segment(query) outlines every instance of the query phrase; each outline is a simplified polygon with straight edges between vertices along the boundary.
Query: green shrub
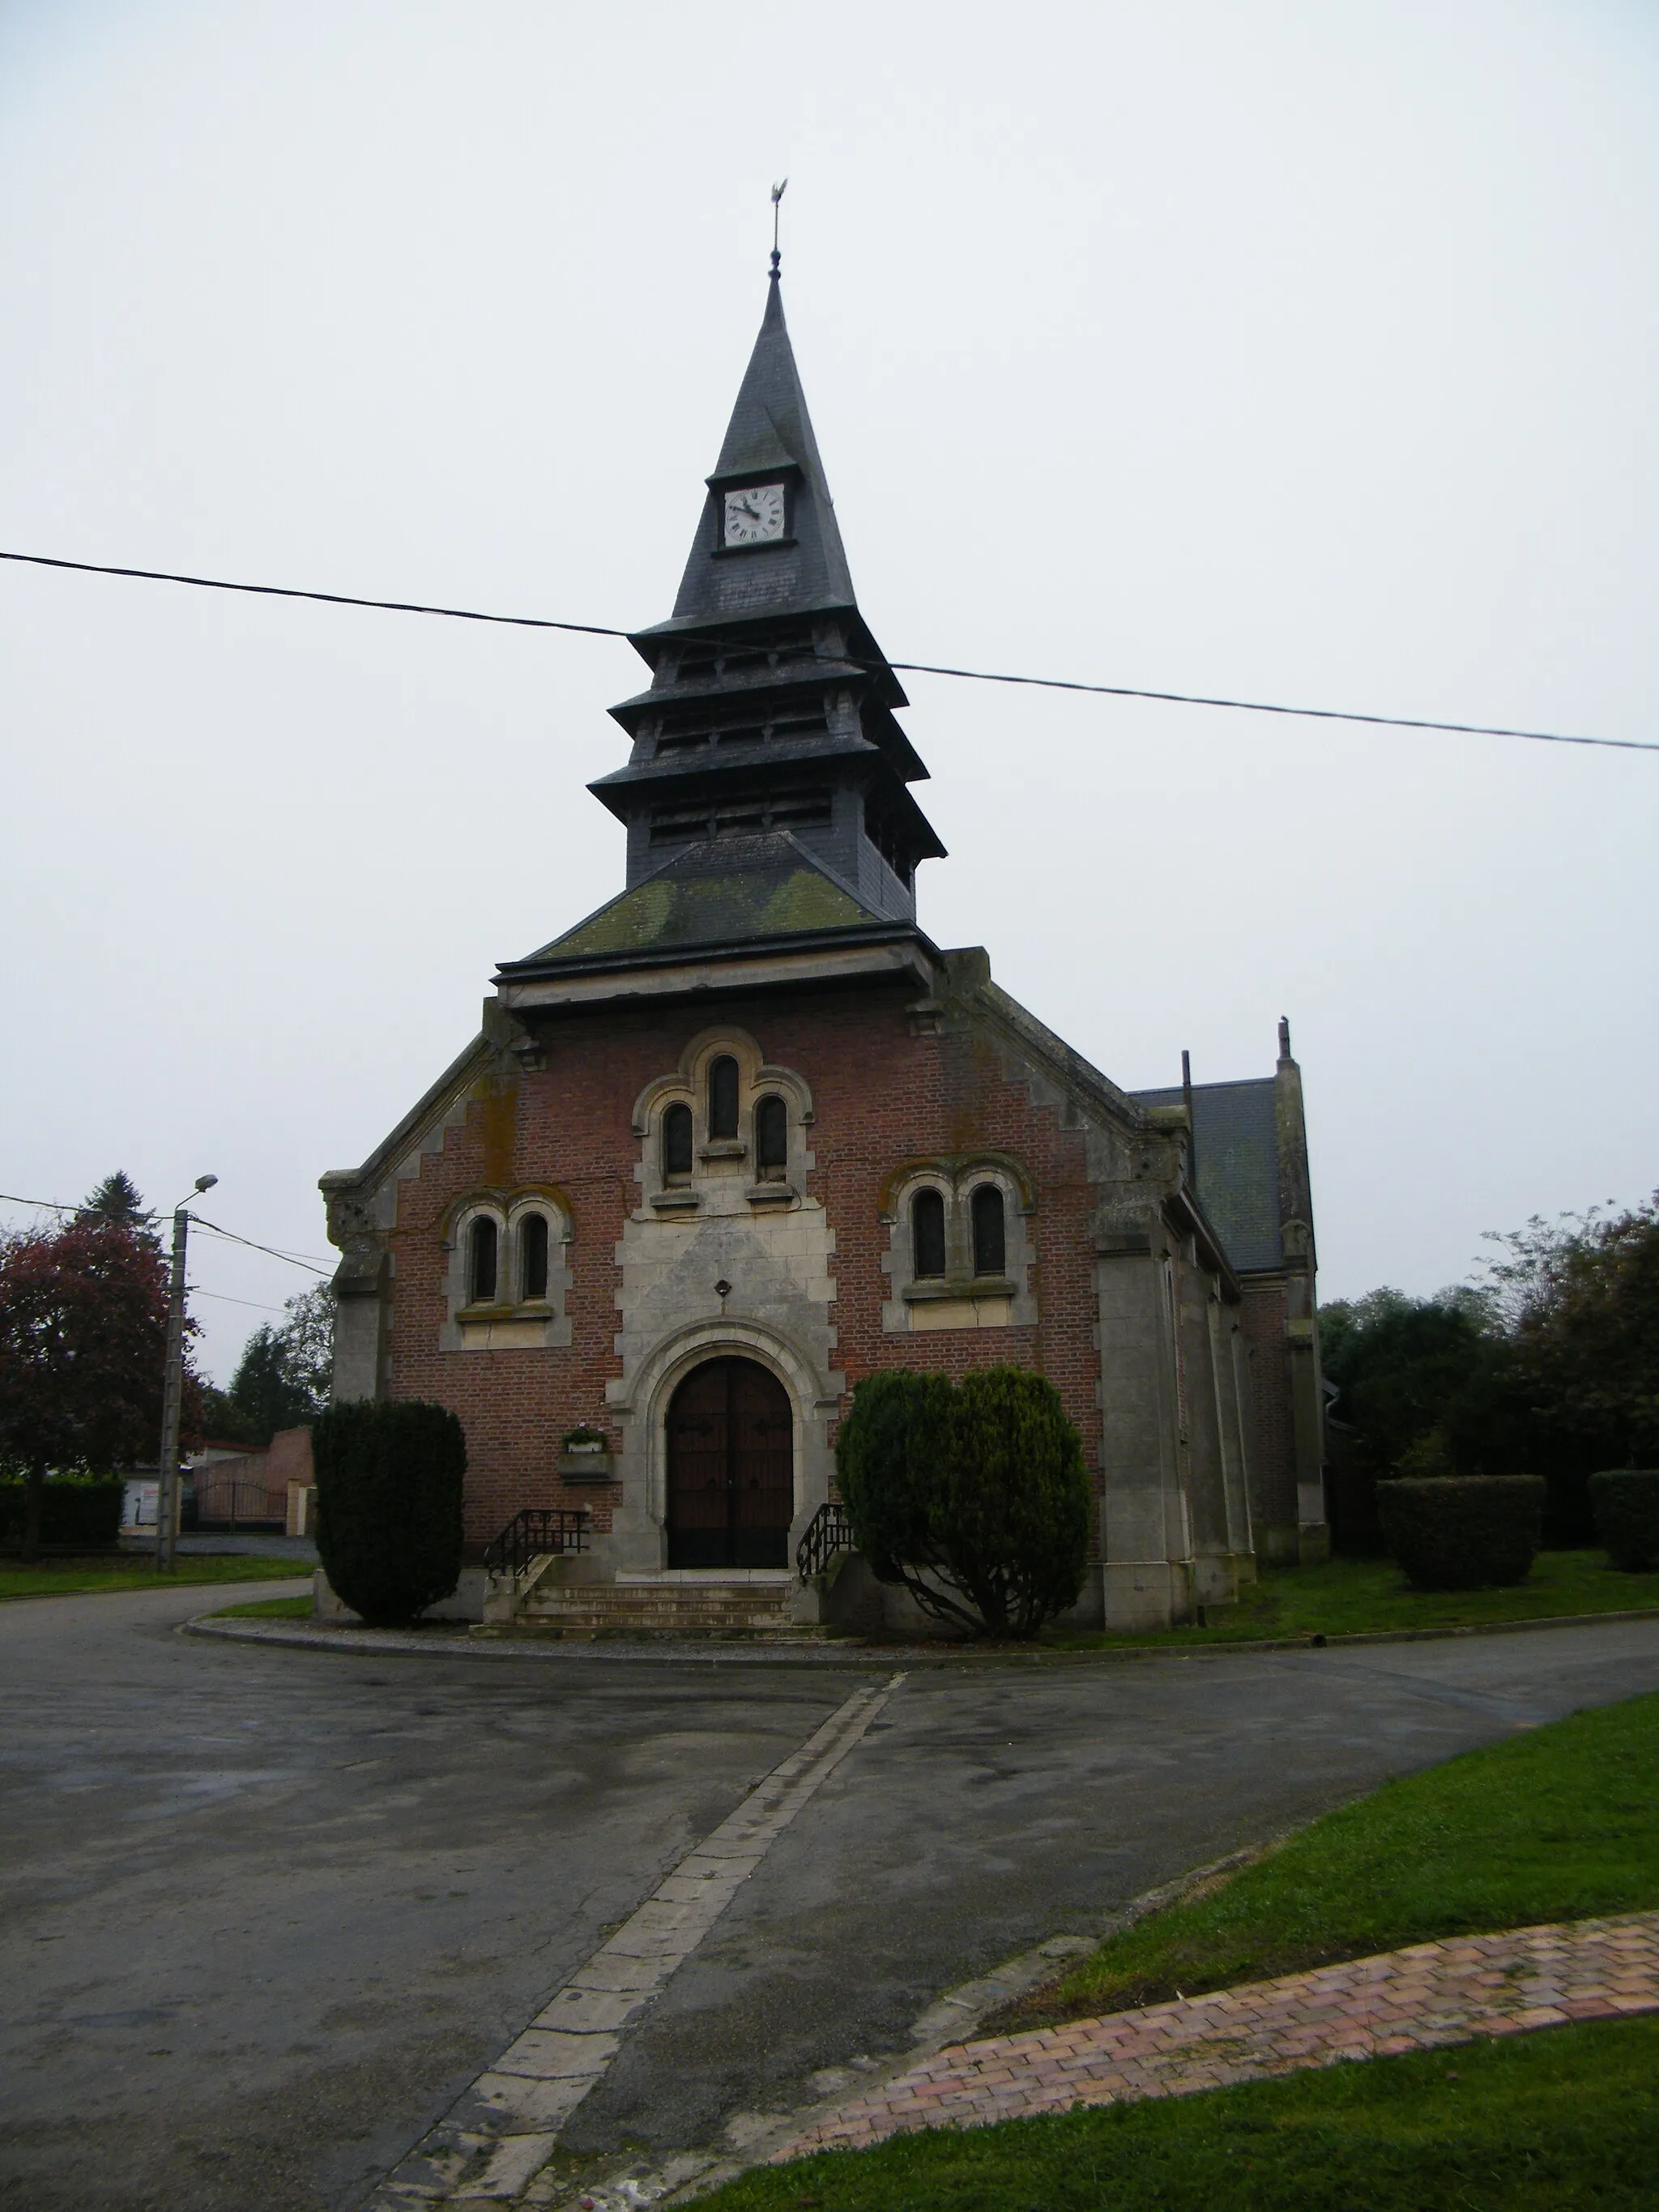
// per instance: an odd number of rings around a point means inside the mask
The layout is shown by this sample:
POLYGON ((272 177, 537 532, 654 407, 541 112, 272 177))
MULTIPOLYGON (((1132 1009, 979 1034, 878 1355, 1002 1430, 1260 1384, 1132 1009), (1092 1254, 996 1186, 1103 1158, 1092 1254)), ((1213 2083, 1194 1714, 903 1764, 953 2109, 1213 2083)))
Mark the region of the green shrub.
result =
POLYGON ((1376 1487, 1379 1515, 1389 1550, 1415 1587, 1433 1589, 1466 1589, 1515 1583, 1525 1580, 1538 1547, 1547 1487, 1541 1477, 1519 1475, 1495 1477, 1430 1477, 1381 1481, 1376 1487))
POLYGON ((852 1411, 839 1428, 836 1443, 838 1483, 853 1528, 857 1547, 879 1579, 892 1585, 908 1582, 906 1569, 933 1565, 935 1550, 931 1534, 950 1443, 953 1392, 947 1377, 902 1369, 876 1374, 856 1385, 852 1411))
POLYGON ((331 1406, 313 1426, 319 1554, 336 1595, 372 1626, 394 1626, 409 1621, 456 1589, 462 1555, 462 1504, 466 1455, 462 1425, 448 1409, 424 1402, 360 1401, 331 1406))
POLYGON ((969 1373, 959 1387, 940 1530, 947 1571, 970 1595, 988 1631, 1024 1636, 1076 1601, 1085 1579, 1091 1498, 1080 1441, 1052 1384, 1040 1376, 1007 1365, 969 1373))
POLYGON ((1412 1480, 1455 1477, 1458 1470, 1444 1428, 1433 1427, 1413 1441, 1401 1454, 1392 1471, 1396 1478, 1412 1480))
POLYGON ((958 1387, 941 1376, 892 1370, 861 1383, 836 1441, 838 1474, 858 1547, 880 1580, 902 1584, 930 1615, 978 1632, 1024 1637, 1076 1601, 1085 1574, 1091 1498, 1080 1443, 1052 1386, 1042 1378, 1010 1366, 973 1373, 958 1387))
MULTIPOLYGON (((94 1550, 115 1545, 123 1514, 124 1485, 120 1480, 49 1477, 42 1488, 40 1542, 52 1547, 94 1550)), ((0 1548, 15 1549, 21 1545, 25 1528, 26 1485, 15 1480, 0 1481, 0 1548)))
POLYGON ((1598 1537, 1614 1567, 1631 1573, 1659 1569, 1659 1471, 1621 1469, 1593 1474, 1589 1480, 1589 1493, 1598 1537))

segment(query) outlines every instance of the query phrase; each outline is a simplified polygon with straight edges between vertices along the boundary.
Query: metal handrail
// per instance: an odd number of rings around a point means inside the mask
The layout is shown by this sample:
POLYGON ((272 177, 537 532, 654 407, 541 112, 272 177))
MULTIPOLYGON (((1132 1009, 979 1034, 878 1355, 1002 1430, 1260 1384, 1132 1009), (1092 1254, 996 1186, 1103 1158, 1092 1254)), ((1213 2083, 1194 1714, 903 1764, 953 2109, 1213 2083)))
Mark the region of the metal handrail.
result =
POLYGON ((841 1552, 856 1549, 853 1526, 843 1504, 831 1501, 819 1507, 797 1547, 796 1562, 799 1579, 804 1583, 826 1570, 831 1559, 841 1552))
POLYGON ((516 1578, 537 1556, 585 1552, 587 1548, 587 1515, 579 1510, 525 1507, 485 1547, 483 1564, 491 1575, 510 1575, 516 1578))

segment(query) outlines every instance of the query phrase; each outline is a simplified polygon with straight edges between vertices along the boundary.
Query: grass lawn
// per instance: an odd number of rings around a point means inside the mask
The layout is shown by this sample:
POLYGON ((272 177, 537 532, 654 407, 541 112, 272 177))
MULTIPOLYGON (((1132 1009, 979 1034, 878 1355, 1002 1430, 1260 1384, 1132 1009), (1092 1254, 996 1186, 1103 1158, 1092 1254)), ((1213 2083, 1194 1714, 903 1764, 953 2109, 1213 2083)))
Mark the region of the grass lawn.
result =
POLYGON ((860 2153, 833 2152, 747 2175, 697 2201, 711 2212, 1634 2212, 1659 2196, 1659 2019, 1592 2024, 1327 2069, 1185 2098, 1160 2100, 969 2130, 931 2130, 860 2153))
POLYGON ((186 1584, 285 1580, 313 1574, 312 1565, 301 1560, 257 1556, 179 1556, 171 1575, 161 1575, 143 1556, 113 1560, 95 1555, 83 1559, 58 1558, 26 1566, 14 1559, 0 1562, 0 1600, 106 1591, 126 1591, 186 1584))
POLYGON ((1322 1818, 1211 1891, 1120 1932, 1056 1983, 1007 2008, 982 2033, 1010 2032, 1202 1992, 1447 1936, 1659 1906, 1659 1696, 1647 1696, 1547 1725, 1395 1781, 1322 1818))
POLYGON ((308 1620, 313 1615, 313 1600, 308 1589, 305 1595, 240 1604, 216 1609, 210 1617, 214 1619, 235 1618, 308 1620))
MULTIPOLYGON (((859 2153, 834 2152, 746 2175, 698 2202, 721 2212, 1618 2212, 1659 2203, 1659 2018, 1589 2024, 1325 2069, 1217 2091, 964 2130, 932 2130, 859 2153)), ((980 2033, 1009 2032, 1256 1979, 1444 1935, 1644 1908, 1659 1904, 1659 1696, 1649 1696, 1551 1724, 1398 1781, 1318 1820, 1251 1867, 1114 1938, 1049 1989, 1009 2008, 980 2033)))
POLYGON ((1390 1560, 1334 1558, 1321 1565, 1268 1570, 1237 1605, 1211 1609, 1207 1628, 1187 1627, 1139 1635, 1060 1634, 1043 1639, 1050 1647, 1077 1650, 1116 1647, 1205 1648, 1232 1641, 1460 1626, 1659 1607, 1659 1573, 1627 1574, 1611 1568, 1600 1550, 1541 1553, 1525 1582, 1513 1587, 1464 1592, 1417 1592, 1409 1588, 1401 1570, 1390 1560))

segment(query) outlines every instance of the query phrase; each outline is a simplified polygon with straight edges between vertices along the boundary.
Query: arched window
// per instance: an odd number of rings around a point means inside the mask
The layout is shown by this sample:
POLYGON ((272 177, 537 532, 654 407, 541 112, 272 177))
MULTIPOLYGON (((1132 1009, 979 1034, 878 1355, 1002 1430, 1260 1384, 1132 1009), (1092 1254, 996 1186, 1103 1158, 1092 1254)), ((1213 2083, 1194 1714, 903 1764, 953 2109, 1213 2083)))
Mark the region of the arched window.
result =
POLYGON ((913 1269, 917 1279, 943 1278, 945 1273, 946 1250, 944 1197, 937 1189, 925 1188, 916 1194, 912 1204, 913 1269))
POLYGON ((738 1068, 735 1058, 724 1054, 713 1060, 708 1072, 708 1134, 711 1141, 735 1139, 738 1133, 738 1068))
POLYGON ((788 1129, 787 1110, 784 1098, 775 1094, 762 1097, 756 1109, 756 1163, 759 1176, 763 1178, 781 1178, 787 1171, 788 1129))
POLYGON ((987 1183, 978 1186, 972 1194, 971 1215, 975 1273, 976 1277, 1002 1277, 1006 1271, 1005 1204, 1002 1190, 994 1184, 987 1183))
POLYGON ((472 1222, 469 1234, 468 1294, 471 1304, 493 1303, 496 1293, 498 1262, 498 1232, 496 1222, 489 1216, 479 1216, 472 1222))
POLYGON ((689 1176, 692 1170, 693 1149, 693 1120, 690 1107, 684 1103, 671 1103, 664 1113, 661 1127, 662 1169, 665 1179, 689 1176))
POLYGON ((524 1217, 520 1230, 520 1297, 526 1300, 545 1300, 548 1291, 550 1233, 547 1216, 534 1212, 524 1217))

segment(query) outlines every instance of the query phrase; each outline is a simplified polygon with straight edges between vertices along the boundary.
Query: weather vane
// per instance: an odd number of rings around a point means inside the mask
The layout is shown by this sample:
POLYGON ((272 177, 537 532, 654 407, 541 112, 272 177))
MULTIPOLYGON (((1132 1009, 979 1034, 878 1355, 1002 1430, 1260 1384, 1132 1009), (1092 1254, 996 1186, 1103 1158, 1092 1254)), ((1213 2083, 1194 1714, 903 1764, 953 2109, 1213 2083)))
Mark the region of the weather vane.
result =
POLYGON ((771 199, 774 213, 774 242, 771 255, 771 274, 775 279, 778 277, 781 267, 781 254, 779 242, 780 204, 786 190, 788 180, 787 177, 781 181, 775 184, 771 189, 771 199))

